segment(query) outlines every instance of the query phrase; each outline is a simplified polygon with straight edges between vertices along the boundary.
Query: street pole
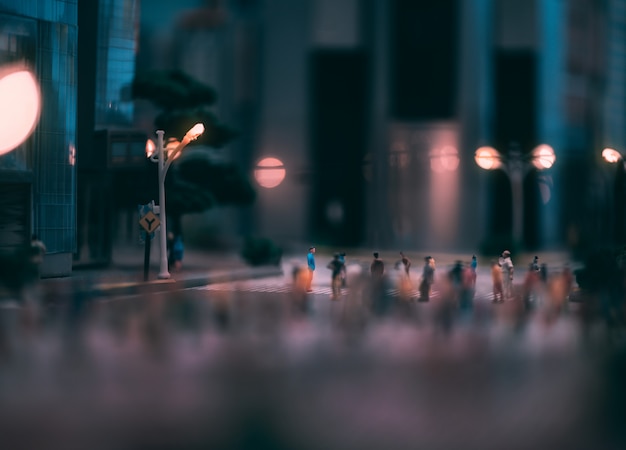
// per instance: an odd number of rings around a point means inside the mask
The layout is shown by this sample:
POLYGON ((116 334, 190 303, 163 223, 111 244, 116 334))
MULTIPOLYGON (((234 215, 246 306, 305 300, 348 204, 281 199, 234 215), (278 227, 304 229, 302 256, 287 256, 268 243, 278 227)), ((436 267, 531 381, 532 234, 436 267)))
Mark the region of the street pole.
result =
POLYGON ((159 208, 158 212, 160 220, 160 268, 158 276, 159 279, 169 279, 171 276, 168 269, 167 244, 167 224, 165 190, 165 179, 168 170, 173 161, 191 141, 195 140, 205 131, 203 123, 197 123, 187 132, 182 140, 172 151, 168 151, 167 160, 166 162, 166 151, 164 143, 164 130, 156 130, 157 138, 156 150, 155 154, 147 143, 146 148, 146 153, 149 159, 153 162, 158 162, 159 208))
MULTIPOLYGON (((478 148, 475 153, 475 161, 478 166, 486 170, 501 169, 506 173, 510 181, 512 196, 512 235, 513 243, 521 247, 523 242, 524 195, 523 190, 523 182, 526 175, 533 165, 538 170, 550 169, 556 160, 554 149, 547 144, 541 144, 534 148, 529 158, 522 154, 517 146, 511 146, 507 155, 503 155, 494 148, 489 146, 483 146, 478 148)), ((610 162, 617 162, 616 150, 605 149, 602 156, 610 162)))
POLYGON ((156 130, 157 138, 158 164, 159 190, 159 215, 161 224, 160 235, 160 268, 158 276, 159 279, 169 279, 171 276, 168 269, 167 246, 167 232, 165 198, 165 173, 164 136, 164 130, 156 130))
POLYGON ((513 244, 521 247, 523 242, 523 215, 524 203, 523 182, 526 169, 523 162, 521 153, 517 150, 511 150, 505 167, 511 184, 512 194, 512 217, 513 221, 512 232, 513 244))

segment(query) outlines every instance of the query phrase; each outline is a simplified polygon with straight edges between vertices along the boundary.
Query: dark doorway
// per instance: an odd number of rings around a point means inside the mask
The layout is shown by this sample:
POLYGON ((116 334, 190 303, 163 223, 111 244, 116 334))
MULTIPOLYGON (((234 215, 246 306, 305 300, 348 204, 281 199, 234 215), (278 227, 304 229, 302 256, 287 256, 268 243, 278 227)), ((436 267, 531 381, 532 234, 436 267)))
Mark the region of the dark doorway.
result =
POLYGON ((364 52, 357 50, 319 50, 312 53, 310 96, 311 101, 310 148, 312 198, 309 222, 313 239, 320 244, 354 246, 361 243, 364 235, 364 191, 363 162, 368 112, 367 59, 364 52))
MULTIPOLYGON (((536 54, 529 50, 495 50, 495 98, 494 122, 495 136, 494 145, 502 154, 508 154, 511 149, 516 148, 526 157, 538 145, 536 131, 536 54)), ((490 220, 490 235, 501 238, 510 234, 512 226, 512 199, 510 181, 504 173, 497 171, 490 179, 492 198, 490 220)), ((534 248, 540 246, 540 200, 536 173, 530 172, 524 181, 523 230, 523 247, 534 248)))

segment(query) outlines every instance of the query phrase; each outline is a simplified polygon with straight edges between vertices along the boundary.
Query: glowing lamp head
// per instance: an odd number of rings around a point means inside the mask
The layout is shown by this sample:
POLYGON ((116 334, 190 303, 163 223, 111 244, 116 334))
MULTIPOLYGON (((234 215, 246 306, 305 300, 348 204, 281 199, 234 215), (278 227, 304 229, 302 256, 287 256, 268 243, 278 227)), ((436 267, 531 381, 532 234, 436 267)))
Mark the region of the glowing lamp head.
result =
POLYGON ((195 140, 201 135, 204 133, 205 129, 204 125, 201 123, 197 123, 186 133, 185 137, 190 140, 195 140))
POLYGON ((612 163, 616 163, 621 160, 623 159, 621 153, 614 149, 610 148, 605 148, 602 152, 602 156, 607 162, 612 163))
POLYGON ((10 152, 17 147, 29 137, 34 130, 39 119, 40 111, 40 94, 39 85, 34 75, 27 69, 19 65, 12 65, 0 69, 0 113, 0 155, 10 152))
POLYGON ((554 163, 556 158, 555 153, 552 147, 546 144, 541 144, 535 148, 532 152, 532 165, 539 170, 549 169, 554 163))
POLYGON ((285 177, 286 173, 283 162, 276 158, 268 157, 259 161, 255 169, 254 174, 255 179, 259 185, 265 188, 273 188, 281 184, 285 177))
POLYGON ((477 165, 483 169, 488 170, 494 170, 500 168, 502 165, 501 155, 495 148, 487 146, 483 146, 476 150, 475 155, 475 161, 477 165))
POLYGON ((146 154, 146 156, 149 158, 153 156, 156 150, 156 146, 153 140, 149 139, 147 139, 145 148, 146 154))

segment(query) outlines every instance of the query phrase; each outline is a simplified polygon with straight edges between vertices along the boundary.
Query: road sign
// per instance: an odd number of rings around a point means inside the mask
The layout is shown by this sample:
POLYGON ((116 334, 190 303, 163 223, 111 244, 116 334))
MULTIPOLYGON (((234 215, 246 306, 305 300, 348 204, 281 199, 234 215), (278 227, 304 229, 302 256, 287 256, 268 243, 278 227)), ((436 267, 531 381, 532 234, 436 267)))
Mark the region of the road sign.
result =
POLYGON ((160 225, 160 221, 152 211, 148 211, 147 213, 140 218, 139 223, 142 227, 147 233, 151 233, 155 231, 160 225))

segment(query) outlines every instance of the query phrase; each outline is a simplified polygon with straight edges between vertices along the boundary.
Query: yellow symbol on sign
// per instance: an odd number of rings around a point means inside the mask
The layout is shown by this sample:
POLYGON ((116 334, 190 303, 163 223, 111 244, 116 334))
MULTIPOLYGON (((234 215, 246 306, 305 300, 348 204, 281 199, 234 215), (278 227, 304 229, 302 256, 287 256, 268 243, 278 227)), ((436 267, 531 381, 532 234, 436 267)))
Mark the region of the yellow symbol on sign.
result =
POLYGON ((160 221, 152 211, 148 211, 145 215, 140 218, 139 223, 145 230, 146 232, 150 233, 156 230, 160 226, 160 221))

